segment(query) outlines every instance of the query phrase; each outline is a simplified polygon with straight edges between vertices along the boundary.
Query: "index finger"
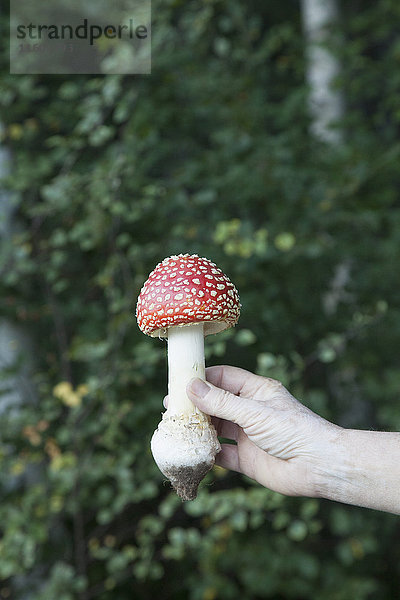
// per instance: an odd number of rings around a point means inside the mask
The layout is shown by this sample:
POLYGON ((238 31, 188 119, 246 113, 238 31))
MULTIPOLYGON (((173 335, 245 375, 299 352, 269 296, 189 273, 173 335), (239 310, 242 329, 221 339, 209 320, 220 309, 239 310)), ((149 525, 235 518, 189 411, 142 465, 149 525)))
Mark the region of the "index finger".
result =
POLYGON ((228 391, 237 396, 241 396, 249 398, 261 399, 262 389, 267 385, 270 387, 275 385, 280 386, 279 382, 272 379, 259 376, 240 368, 226 365, 219 365, 206 368, 206 379, 215 386, 228 391))

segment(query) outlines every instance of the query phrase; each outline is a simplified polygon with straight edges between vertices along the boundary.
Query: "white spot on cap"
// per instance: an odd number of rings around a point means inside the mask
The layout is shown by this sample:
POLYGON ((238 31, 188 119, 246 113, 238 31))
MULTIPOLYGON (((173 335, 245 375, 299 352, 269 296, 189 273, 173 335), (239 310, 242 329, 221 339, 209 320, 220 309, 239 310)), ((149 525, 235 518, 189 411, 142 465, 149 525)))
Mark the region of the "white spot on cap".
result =
POLYGON ((200 280, 197 278, 196 278, 192 280, 193 283, 197 285, 200 285, 200 280))
POLYGON ((174 300, 178 301, 183 299, 183 297, 184 297, 182 293, 179 293, 174 296, 174 300))

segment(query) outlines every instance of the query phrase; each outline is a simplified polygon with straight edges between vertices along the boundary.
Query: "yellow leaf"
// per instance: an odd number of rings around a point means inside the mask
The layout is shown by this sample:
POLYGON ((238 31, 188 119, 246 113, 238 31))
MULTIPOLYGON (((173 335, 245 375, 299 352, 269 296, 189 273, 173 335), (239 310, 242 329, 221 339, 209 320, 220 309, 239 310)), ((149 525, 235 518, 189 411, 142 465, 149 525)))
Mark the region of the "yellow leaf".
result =
POLYGON ((88 386, 85 384, 81 384, 76 388, 76 392, 79 397, 81 398, 86 395, 88 394, 89 390, 88 386))
POLYGON ((53 392, 54 396, 61 400, 66 406, 73 407, 80 406, 83 393, 78 393, 78 390, 74 391, 70 382, 61 382, 54 387, 53 392))

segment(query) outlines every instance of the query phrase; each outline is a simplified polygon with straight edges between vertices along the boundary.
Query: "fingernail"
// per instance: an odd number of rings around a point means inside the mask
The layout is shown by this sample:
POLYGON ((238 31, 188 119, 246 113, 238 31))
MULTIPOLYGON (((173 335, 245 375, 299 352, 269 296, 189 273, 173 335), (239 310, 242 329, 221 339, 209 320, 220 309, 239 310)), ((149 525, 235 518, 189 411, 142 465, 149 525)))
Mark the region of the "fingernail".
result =
POLYGON ((195 395, 201 398, 203 398, 210 390, 210 388, 208 384, 204 381, 198 378, 193 378, 189 384, 190 391, 195 395))

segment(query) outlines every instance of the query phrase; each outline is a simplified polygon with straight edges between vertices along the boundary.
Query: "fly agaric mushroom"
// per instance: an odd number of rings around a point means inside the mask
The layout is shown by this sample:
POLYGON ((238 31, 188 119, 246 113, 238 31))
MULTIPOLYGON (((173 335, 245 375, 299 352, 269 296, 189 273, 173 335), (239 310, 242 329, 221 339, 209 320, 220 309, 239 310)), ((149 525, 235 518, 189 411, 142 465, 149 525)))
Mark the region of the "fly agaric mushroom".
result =
POLYGON ((217 333, 236 324, 240 313, 240 305, 238 293, 234 285, 214 263, 197 255, 182 254, 164 259, 151 273, 143 286, 138 299, 136 313, 138 325, 142 332, 153 337, 168 338, 168 392, 169 398, 168 407, 151 439, 151 448, 155 461, 163 474, 169 479, 179 496, 185 501, 196 498, 198 485, 214 464, 216 454, 221 450, 217 435, 209 416, 201 412, 189 399, 186 393, 186 386, 193 377, 205 378, 204 336, 217 333))

